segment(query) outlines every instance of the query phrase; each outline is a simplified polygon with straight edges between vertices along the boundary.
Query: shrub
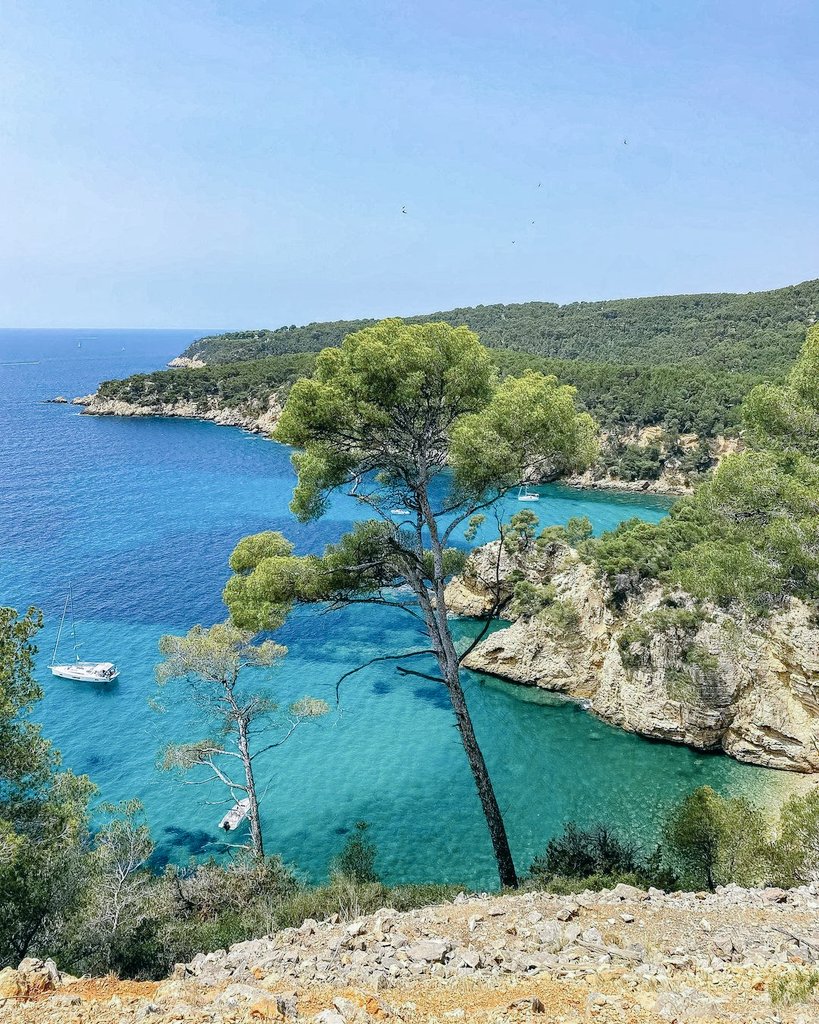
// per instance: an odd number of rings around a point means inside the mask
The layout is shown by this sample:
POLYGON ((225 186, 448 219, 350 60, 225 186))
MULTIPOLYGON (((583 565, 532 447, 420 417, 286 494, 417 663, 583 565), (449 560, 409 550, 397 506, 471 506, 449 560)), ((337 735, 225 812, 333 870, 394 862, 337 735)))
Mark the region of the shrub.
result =
POLYGON ((772 849, 773 873, 776 884, 787 886, 803 884, 812 880, 819 871, 819 790, 814 789, 804 795, 794 795, 783 804, 780 814, 778 835, 772 849))
POLYGON ((556 599, 556 590, 553 584, 542 585, 533 583, 525 579, 519 579, 514 585, 512 601, 510 605, 510 611, 513 616, 533 617, 538 616, 550 606, 556 599))
POLYGON ((369 825, 366 821, 358 821, 355 825, 353 832, 349 835, 341 851, 332 863, 331 874, 361 884, 375 883, 380 880, 375 869, 376 847, 367 836, 369 825))
POLYGON ((586 876, 594 874, 611 874, 636 871, 638 867, 637 850, 634 844, 620 840, 607 825, 599 824, 584 830, 573 822, 569 822, 561 835, 549 841, 545 854, 535 859, 530 870, 534 873, 549 875, 576 876, 586 876))
POLYGON ((772 1006, 782 1006, 808 1002, 811 998, 819 985, 819 971, 802 968, 797 968, 774 979, 770 985, 769 990, 772 1006))
POLYGON ((733 882, 747 886, 761 883, 769 871, 768 827, 764 815, 744 798, 723 798, 709 787, 700 787, 687 796, 669 815, 664 828, 664 838, 671 866, 677 870, 683 883, 696 888, 714 891, 717 885, 733 882))

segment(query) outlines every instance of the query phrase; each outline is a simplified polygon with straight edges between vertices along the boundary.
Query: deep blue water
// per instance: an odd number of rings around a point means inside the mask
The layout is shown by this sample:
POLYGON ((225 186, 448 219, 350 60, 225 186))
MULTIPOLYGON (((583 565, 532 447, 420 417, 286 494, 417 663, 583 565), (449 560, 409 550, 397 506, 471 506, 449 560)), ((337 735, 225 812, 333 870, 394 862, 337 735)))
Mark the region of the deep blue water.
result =
MULTIPOLYGON (((301 551, 316 550, 347 528, 358 510, 349 499, 338 499, 322 522, 301 527, 287 511, 294 479, 287 449, 261 438, 209 423, 81 417, 75 407, 43 404, 45 397, 86 394, 104 379, 159 367, 202 331, 0 331, 0 604, 42 606, 46 617, 37 672, 47 694, 37 714, 70 768, 89 773, 109 802, 136 795, 144 802, 161 858, 183 861, 195 854, 218 853, 219 792, 189 786, 156 768, 158 753, 169 741, 201 738, 185 704, 172 704, 164 716, 150 709, 159 636, 225 618, 219 595, 228 575, 226 559, 240 536, 265 529, 283 530, 301 551), (53 679, 46 668, 69 579, 73 582, 83 657, 115 660, 122 671, 117 683, 105 689, 53 679)), ((449 880, 482 887, 495 883, 490 844, 444 692, 431 682, 403 679, 382 663, 345 683, 340 711, 302 727, 259 765, 267 845, 315 879, 323 876, 346 831, 359 819, 370 821, 382 875, 389 880, 449 880)), ((573 705, 543 693, 469 675, 468 697, 506 818, 516 859, 523 869, 567 820, 609 820, 650 840, 663 809, 680 794, 702 783, 759 796, 779 785, 780 775, 637 738, 604 725, 573 705)), ((317 609, 298 609, 278 637, 290 653, 270 678, 282 705, 306 693, 333 701, 335 682, 344 671, 377 654, 412 649, 420 640, 412 622, 382 608, 358 608, 326 615, 317 609)), ((535 510, 544 526, 587 513, 599 532, 634 514, 655 521, 668 505, 648 497, 579 492, 550 484, 535 510)), ((510 499, 508 513, 521 507, 510 499)))

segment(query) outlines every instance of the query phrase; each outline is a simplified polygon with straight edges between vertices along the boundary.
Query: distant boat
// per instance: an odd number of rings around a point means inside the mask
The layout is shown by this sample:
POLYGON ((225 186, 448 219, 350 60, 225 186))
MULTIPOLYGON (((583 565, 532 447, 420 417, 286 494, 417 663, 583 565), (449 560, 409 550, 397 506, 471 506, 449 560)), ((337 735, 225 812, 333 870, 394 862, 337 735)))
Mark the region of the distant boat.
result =
POLYGON ((413 514, 409 509, 402 507, 394 508, 390 510, 392 515, 399 516, 409 516, 413 514))
POLYGON ((55 676, 76 681, 107 682, 115 680, 119 674, 118 670, 112 662, 89 662, 81 661, 79 655, 79 644, 77 640, 73 601, 73 592, 70 586, 66 598, 55 645, 50 665, 51 672, 55 676), (75 662, 66 664, 57 664, 56 659, 66 616, 70 605, 71 611, 72 636, 74 642, 75 662))
POLYGON ((234 831, 238 826, 250 812, 250 802, 249 798, 244 798, 236 803, 225 815, 221 820, 219 824, 219 828, 225 831, 234 831))
POLYGON ((522 487, 518 491, 517 500, 520 501, 529 502, 540 501, 540 495, 532 491, 526 490, 522 487))

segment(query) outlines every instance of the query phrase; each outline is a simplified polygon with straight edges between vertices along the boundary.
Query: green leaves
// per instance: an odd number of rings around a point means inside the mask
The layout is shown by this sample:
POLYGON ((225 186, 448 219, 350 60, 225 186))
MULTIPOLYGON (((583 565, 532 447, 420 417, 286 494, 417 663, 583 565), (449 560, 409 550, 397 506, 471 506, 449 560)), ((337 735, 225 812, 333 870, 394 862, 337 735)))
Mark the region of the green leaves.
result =
POLYGON ((253 633, 240 628, 234 622, 224 622, 206 629, 197 624, 184 636, 165 635, 160 639, 159 648, 164 660, 156 668, 157 681, 162 685, 174 679, 196 678, 222 686, 233 686, 243 665, 270 666, 287 653, 286 648, 271 641, 258 645, 251 644, 253 633))
POLYGON ((461 417, 452 427, 450 458, 458 490, 469 496, 481 495, 498 486, 511 486, 520 481, 530 467, 540 471, 569 468, 585 468, 596 456, 595 426, 589 415, 577 413, 574 403, 575 389, 532 371, 528 371, 521 377, 509 377, 497 387, 491 399, 481 411, 461 417))
POLYGON ((666 519, 655 525, 630 522, 584 548, 611 580, 616 599, 647 577, 681 585, 693 595, 726 604, 737 602, 756 614, 764 614, 793 596, 811 601, 819 598, 819 349, 819 327, 810 330, 802 353, 783 388, 765 385, 753 389, 742 410, 752 448, 724 459, 709 481, 700 486, 694 496, 678 503, 666 519))
POLYGON ((488 353, 470 331, 441 323, 406 324, 399 320, 387 320, 347 337, 340 349, 326 349, 318 356, 314 376, 295 382, 275 433, 278 440, 301 449, 292 458, 300 479, 290 508, 300 520, 316 518, 326 510, 326 494, 346 482, 363 478, 385 501, 391 488, 412 494, 449 465, 454 471, 456 502, 476 501, 493 489, 516 483, 530 466, 585 466, 596 454, 592 419, 574 409, 574 390, 534 371, 499 383, 488 353))
POLYGON ((792 368, 784 386, 760 385, 752 390, 743 406, 743 419, 747 433, 755 445, 789 453, 799 453, 815 459, 819 458, 819 324, 808 330, 807 338, 799 358, 792 368))
POLYGON ((664 836, 673 865, 677 870, 684 885, 713 891, 717 885, 733 882, 746 886, 758 884, 764 880, 767 867, 768 827, 764 814, 743 798, 724 799, 709 787, 700 787, 687 796, 672 812, 665 825, 664 836))
POLYGON ((255 568, 263 558, 272 557, 285 557, 291 555, 293 548, 280 532, 268 531, 246 537, 239 541, 229 559, 230 568, 237 573, 245 573, 255 568))

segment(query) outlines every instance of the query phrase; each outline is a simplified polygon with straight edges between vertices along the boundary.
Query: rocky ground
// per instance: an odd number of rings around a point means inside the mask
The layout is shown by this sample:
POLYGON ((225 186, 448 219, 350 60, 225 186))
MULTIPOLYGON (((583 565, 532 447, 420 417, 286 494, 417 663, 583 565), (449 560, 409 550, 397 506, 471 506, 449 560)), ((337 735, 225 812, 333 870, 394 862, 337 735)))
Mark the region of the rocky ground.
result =
POLYGON ((0 1023, 5 1024, 129 1024, 133 1022, 200 1024, 265 1021, 310 1021, 319 1024, 498 1022, 550 1021, 561 1024, 676 1021, 788 1022, 794 1024, 819 1021, 819 988, 801 992, 799 1001, 782 1005, 776 998, 777 978, 805 978, 819 961, 819 886, 793 890, 748 891, 729 886, 715 894, 668 894, 620 886, 609 892, 562 897, 537 893, 496 897, 462 895, 451 903, 400 914, 389 910, 349 921, 306 922, 300 927, 195 958, 162 983, 69 978, 49 962, 25 961, 19 970, 0 972, 0 1023))

